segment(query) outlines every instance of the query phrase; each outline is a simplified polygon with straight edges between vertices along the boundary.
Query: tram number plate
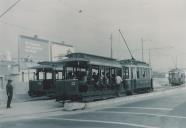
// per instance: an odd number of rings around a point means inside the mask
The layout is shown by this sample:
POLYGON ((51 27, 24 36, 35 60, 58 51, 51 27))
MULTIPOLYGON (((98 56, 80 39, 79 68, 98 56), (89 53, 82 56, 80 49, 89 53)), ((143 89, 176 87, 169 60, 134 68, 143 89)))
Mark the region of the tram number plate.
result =
POLYGON ((75 82, 72 82, 71 85, 74 86, 75 86, 75 82))

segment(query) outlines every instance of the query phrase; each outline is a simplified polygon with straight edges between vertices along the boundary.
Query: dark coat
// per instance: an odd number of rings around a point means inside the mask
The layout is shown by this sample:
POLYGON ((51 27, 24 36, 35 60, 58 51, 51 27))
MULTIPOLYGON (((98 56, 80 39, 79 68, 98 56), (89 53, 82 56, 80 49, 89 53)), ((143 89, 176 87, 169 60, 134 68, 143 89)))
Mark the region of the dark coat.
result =
POLYGON ((13 95, 13 87, 11 83, 7 83, 6 88, 7 96, 8 96, 12 97, 13 95))

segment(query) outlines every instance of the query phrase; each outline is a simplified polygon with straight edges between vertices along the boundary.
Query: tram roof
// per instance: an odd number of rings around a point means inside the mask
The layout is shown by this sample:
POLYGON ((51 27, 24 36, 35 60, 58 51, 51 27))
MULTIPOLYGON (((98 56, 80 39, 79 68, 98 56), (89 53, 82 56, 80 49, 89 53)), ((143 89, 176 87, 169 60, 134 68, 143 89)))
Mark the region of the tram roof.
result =
POLYGON ((149 64, 145 63, 145 62, 133 59, 128 59, 124 60, 120 60, 120 63, 126 65, 138 65, 149 66, 149 64))
POLYGON ((36 65, 38 66, 29 67, 29 69, 52 69, 55 68, 49 65, 36 65))
POLYGON ((73 53, 66 55, 66 57, 71 58, 84 58, 95 59, 99 59, 112 60, 117 60, 113 58, 100 56, 86 53, 82 53, 78 52, 80 53, 73 53))
POLYGON ((69 54, 66 56, 70 58, 66 59, 65 59, 61 61, 61 63, 69 61, 84 61, 90 63, 88 64, 103 66, 117 67, 121 67, 120 63, 115 59, 107 57, 105 57, 94 55, 89 54, 85 53, 73 53, 69 54))
POLYGON ((40 61, 42 62, 38 62, 38 64, 43 65, 49 66, 53 66, 57 63, 56 62, 50 61, 40 61))
POLYGON ((169 71, 170 73, 173 72, 184 72, 184 70, 176 68, 172 69, 169 71))

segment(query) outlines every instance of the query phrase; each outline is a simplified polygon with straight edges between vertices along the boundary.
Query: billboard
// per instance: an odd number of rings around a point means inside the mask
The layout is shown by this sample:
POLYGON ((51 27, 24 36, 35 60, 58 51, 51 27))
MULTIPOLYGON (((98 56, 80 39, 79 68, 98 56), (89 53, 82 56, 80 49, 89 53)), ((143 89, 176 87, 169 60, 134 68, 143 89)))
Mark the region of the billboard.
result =
POLYGON ((19 69, 25 69, 29 67, 35 66, 38 62, 43 61, 57 61, 62 59, 68 54, 74 52, 74 50, 73 46, 62 43, 54 42, 48 40, 40 39, 37 36, 33 37, 32 37, 21 35, 19 38, 18 56, 19 64, 19 69))
POLYGON ((51 56, 52 60, 51 58, 52 61, 57 61, 63 59, 67 54, 75 52, 74 51, 74 50, 73 46, 62 43, 51 42, 51 56))
POLYGON ((19 59, 24 62, 31 62, 48 61, 49 59, 49 41, 45 40, 39 39, 35 37, 20 36, 19 49, 19 59))

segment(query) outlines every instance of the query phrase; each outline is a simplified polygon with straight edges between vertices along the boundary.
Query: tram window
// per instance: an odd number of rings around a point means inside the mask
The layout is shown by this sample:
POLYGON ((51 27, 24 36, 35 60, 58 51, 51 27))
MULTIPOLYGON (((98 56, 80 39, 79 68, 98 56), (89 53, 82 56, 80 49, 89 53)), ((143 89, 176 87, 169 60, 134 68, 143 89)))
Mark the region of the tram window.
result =
POLYGON ((36 74, 37 73, 33 72, 33 80, 36 80, 36 74))
POLYGON ((74 72, 75 77, 79 80, 83 80, 83 79, 86 74, 86 70, 81 68, 81 69, 78 70, 80 71, 74 72))
POLYGON ((99 70, 97 69, 100 69, 96 66, 93 66, 92 69, 92 78, 94 81, 98 81, 99 75, 99 70))
POLYGON ((57 79, 63 79, 63 75, 62 72, 58 72, 57 75, 57 79))
POLYGON ((123 75, 124 79, 129 79, 129 67, 123 67, 123 72, 124 74, 123 75))
POLYGON ((143 68, 143 78, 146 78, 146 70, 147 69, 143 68))
POLYGON ((136 78, 133 76, 135 75, 134 72, 135 68, 133 67, 131 67, 131 79, 132 79, 136 78))
POLYGON ((140 78, 143 78, 143 68, 142 67, 138 68, 140 69, 140 78))
POLYGON ((112 74, 115 74, 115 68, 112 68, 111 71, 112 74))
POLYGON ((110 83, 110 71, 109 67, 106 67, 105 70, 105 83, 108 84, 110 83))
POLYGON ((66 78, 68 79, 72 79, 73 77, 73 68, 71 67, 67 67, 66 70, 66 78))
POLYGON ((55 77, 57 79, 59 79, 59 72, 56 72, 55 77))
POLYGON ((144 78, 150 78, 150 73, 149 68, 143 68, 143 73, 142 71, 143 75, 142 73, 143 77, 144 78))
POLYGON ((146 77, 149 78, 150 78, 150 74, 149 69, 148 67, 146 70, 146 77))
POLYGON ((137 71, 137 79, 141 78, 140 77, 140 70, 138 66, 137 71))
POLYGON ((116 68, 111 68, 111 84, 114 83, 115 83, 116 72, 116 68))
POLYGON ((44 72, 39 72, 39 80, 43 80, 44 78, 44 72))
POLYGON ((46 78, 47 80, 52 79, 52 73, 46 73, 46 78))
POLYGON ((77 71, 85 72, 86 70, 83 68, 77 68, 77 71))
POLYGON ((122 76, 122 70, 118 68, 117 70, 117 74, 120 76, 122 76))
MULTIPOLYGON (((86 69, 85 68, 75 67, 66 67, 66 79, 75 79, 82 80, 86 73, 86 69)), ((62 72, 61 74, 62 74, 61 77, 62 79, 63 75, 62 72)))
POLYGON ((114 79, 116 74, 115 73, 115 68, 111 68, 111 79, 114 79))

